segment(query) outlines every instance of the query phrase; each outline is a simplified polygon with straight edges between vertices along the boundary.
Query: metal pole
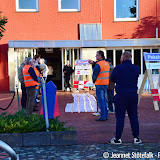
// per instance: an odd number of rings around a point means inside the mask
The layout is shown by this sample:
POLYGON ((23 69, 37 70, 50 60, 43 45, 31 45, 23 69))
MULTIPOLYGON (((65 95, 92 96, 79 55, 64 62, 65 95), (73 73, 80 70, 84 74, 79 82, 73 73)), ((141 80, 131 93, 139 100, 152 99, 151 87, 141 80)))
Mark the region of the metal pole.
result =
POLYGON ((47 102, 46 89, 46 84, 42 76, 42 80, 43 94, 44 104, 45 116, 46 128, 46 132, 49 132, 48 128, 49 130, 49 124, 48 115, 47 102))
POLYGON ((18 90, 18 84, 16 84, 17 96, 18 101, 18 105, 19 111, 21 110, 20 107, 19 95, 18 90))
POLYGON ((15 152, 9 145, 4 142, 0 140, 0 148, 10 155, 11 159, 12 160, 19 160, 19 158, 15 152))

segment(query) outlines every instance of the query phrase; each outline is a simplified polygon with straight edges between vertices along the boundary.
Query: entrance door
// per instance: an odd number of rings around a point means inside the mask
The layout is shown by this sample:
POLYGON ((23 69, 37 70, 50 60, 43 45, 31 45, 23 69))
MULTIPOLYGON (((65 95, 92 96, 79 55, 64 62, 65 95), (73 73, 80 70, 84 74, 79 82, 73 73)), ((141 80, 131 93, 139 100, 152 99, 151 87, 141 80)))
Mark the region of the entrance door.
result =
POLYGON ((61 50, 58 48, 44 49, 46 48, 39 48, 38 50, 38 54, 42 56, 40 57, 43 58, 46 60, 46 63, 49 69, 49 72, 47 78, 47 82, 51 81, 57 86, 57 90, 62 90, 62 69, 61 54, 61 50))

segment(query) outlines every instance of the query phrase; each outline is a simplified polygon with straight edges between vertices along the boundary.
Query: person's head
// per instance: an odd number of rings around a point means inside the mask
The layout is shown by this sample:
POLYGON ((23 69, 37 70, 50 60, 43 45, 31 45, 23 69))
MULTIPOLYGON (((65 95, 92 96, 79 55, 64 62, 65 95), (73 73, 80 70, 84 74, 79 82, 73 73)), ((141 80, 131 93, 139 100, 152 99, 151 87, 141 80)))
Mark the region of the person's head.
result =
POLYGON ((39 64, 40 59, 40 55, 36 55, 34 56, 35 62, 36 60, 39 64))
POLYGON ((33 58, 29 57, 26 59, 26 64, 29 65, 34 66, 35 62, 35 60, 33 58))
POLYGON ((126 60, 131 60, 132 57, 131 52, 127 51, 125 51, 121 56, 121 62, 122 62, 126 60))
POLYGON ((98 52, 97 50, 96 59, 97 60, 105 59, 104 54, 104 52, 100 50, 98 52))
POLYGON ((108 64, 113 64, 111 62, 111 58, 107 58, 106 61, 110 63, 108 64))
POLYGON ((69 66, 70 65, 69 60, 67 60, 66 65, 69 66))
POLYGON ((25 57, 24 62, 25 65, 26 63, 27 57, 25 57))
POLYGON ((45 59, 43 58, 41 58, 39 62, 41 63, 39 64, 44 64, 45 63, 45 59))

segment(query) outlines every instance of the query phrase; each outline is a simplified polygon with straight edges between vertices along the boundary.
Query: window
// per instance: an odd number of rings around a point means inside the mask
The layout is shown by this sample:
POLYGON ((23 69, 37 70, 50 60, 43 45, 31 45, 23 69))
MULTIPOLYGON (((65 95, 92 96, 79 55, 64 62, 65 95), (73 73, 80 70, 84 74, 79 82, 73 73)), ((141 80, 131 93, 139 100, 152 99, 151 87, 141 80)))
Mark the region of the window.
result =
POLYGON ((59 0, 59 11, 66 12, 76 12, 80 11, 80 0, 59 0))
POLYGON ((138 0, 114 0, 115 4, 114 2, 114 20, 117 21, 137 21, 138 19, 138 0))
POLYGON ((38 10, 38 0, 16 0, 16 11, 21 12, 37 12, 38 10))

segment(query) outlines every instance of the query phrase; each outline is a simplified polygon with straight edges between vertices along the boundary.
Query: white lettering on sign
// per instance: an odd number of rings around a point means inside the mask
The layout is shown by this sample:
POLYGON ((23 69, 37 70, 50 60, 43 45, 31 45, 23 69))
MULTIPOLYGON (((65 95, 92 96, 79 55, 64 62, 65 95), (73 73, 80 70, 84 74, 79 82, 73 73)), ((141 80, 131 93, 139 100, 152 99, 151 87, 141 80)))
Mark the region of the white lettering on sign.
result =
POLYGON ((149 69, 160 69, 160 63, 146 63, 146 68, 149 69))

